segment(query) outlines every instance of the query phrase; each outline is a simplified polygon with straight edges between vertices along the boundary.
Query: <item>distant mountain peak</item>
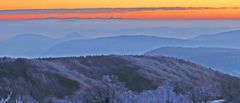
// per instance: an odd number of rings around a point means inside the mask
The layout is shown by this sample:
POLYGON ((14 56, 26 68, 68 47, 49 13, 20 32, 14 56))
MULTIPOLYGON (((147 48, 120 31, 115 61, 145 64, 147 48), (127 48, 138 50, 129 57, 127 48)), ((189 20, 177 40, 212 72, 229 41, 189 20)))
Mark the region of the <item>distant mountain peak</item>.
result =
POLYGON ((25 39, 23 40, 28 39, 52 39, 54 38, 50 38, 50 37, 39 34, 36 34, 27 33, 23 34, 19 34, 13 37, 3 41, 16 40, 18 40, 25 39))
POLYGON ((231 31, 223 32, 211 35, 202 35, 195 38, 193 39, 196 40, 201 40, 208 39, 206 40, 213 39, 239 39, 240 37, 240 30, 235 30, 231 31))

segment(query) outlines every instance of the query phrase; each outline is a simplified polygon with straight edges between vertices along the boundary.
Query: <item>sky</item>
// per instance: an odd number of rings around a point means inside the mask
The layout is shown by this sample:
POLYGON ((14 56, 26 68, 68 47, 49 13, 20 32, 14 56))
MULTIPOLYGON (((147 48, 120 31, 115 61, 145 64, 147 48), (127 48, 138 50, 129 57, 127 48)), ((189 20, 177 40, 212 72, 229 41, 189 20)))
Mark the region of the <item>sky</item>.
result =
POLYGON ((165 37, 188 38, 204 34, 212 34, 225 31, 240 29, 238 25, 240 22, 240 0, 0 0, 0 32, 1 40, 17 35, 26 33, 41 34, 48 36, 59 37, 63 37, 69 34, 76 33, 89 37, 98 37, 110 35, 110 36, 123 34, 140 35, 151 35, 165 37))
POLYGON ((66 8, 124 8, 143 7, 237 7, 240 5, 240 1, 238 0, 121 0, 73 0, 2 0, 0 3, 0 8, 1 10, 18 9, 47 9, 66 8))
POLYGON ((240 1, 238 0, 120 0, 60 0, 2 0, 0 3, 0 20, 17 20, 28 19, 51 18, 114 18, 137 19, 240 19, 240 1))

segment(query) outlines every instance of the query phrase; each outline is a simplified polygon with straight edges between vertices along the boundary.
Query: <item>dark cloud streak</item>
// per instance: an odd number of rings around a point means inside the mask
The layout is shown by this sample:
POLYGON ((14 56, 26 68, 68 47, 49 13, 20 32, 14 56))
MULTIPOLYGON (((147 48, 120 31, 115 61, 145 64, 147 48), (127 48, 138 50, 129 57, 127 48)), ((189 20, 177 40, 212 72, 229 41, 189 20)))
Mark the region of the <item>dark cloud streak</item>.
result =
POLYGON ((240 7, 140 7, 138 8, 90 8, 72 9, 39 9, 19 10, 0 10, 0 14, 37 14, 54 13, 98 13, 115 12, 124 12, 137 11, 141 11, 164 10, 170 11, 173 10, 203 10, 220 9, 240 9, 240 7))

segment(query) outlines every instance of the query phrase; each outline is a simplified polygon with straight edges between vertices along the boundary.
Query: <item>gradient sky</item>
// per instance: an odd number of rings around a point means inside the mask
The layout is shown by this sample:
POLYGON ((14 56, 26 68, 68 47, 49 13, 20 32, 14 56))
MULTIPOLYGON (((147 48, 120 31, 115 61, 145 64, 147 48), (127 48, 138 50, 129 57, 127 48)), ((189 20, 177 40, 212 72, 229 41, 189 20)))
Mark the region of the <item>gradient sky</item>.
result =
POLYGON ((237 7, 240 5, 240 1, 238 0, 3 0, 1 1, 0 2, 0 8, 1 10, 18 9, 46 9, 65 8, 123 8, 142 7, 237 7))
POLYGON ((62 0, 4 0, 0 2, 0 20, 26 19, 43 18, 119 18, 142 19, 240 19, 240 10, 239 8, 240 4, 240 0, 120 0, 62 0), (71 10, 68 12, 48 12, 47 10, 52 9, 56 10, 69 9, 76 9, 93 8, 125 8, 125 10, 102 11, 101 9, 94 9, 95 12, 89 11, 81 12, 77 11, 71 12, 71 10), (34 13, 34 10, 30 9, 45 9, 46 11, 38 13, 34 13), (156 8, 166 8, 164 7, 171 8, 180 7, 184 9, 153 9, 156 8), (31 10, 31 12, 22 12, 23 8, 25 10, 31 10), (139 8, 135 10, 131 10, 132 8, 139 8), (204 6, 206 8, 200 8, 204 6), (151 8, 149 9, 143 9, 145 8, 151 8), (126 10, 126 9, 130 9, 130 10, 126 10), (141 8, 141 10, 138 9, 141 8))

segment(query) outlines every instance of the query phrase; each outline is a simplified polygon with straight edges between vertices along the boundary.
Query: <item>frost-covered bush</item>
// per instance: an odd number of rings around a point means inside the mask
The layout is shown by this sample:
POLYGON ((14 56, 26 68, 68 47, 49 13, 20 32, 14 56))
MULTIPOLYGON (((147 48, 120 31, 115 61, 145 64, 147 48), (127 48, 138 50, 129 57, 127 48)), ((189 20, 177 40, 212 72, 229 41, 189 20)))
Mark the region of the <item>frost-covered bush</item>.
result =
POLYGON ((0 101, 0 103, 8 103, 11 97, 12 93, 12 92, 6 97, 8 98, 2 98, 0 101))
POLYGON ((11 99, 12 93, 12 92, 6 97, 8 98, 2 98, 0 101, 0 103, 40 103, 38 102, 32 98, 29 98, 25 100, 20 97, 19 97, 16 99, 12 101, 11 99))
POLYGON ((124 87, 124 85, 120 82, 117 81, 117 78, 118 77, 106 75, 108 76, 105 76, 101 79, 102 83, 102 85, 99 84, 97 87, 93 88, 90 98, 85 102, 92 103, 190 103, 190 101, 187 97, 187 96, 179 94, 176 94, 171 86, 167 84, 160 87, 154 90, 147 90, 140 93, 137 93, 130 90, 124 87))
POLYGON ((86 102, 91 103, 113 103, 116 97, 118 97, 118 96, 128 90, 125 88, 124 87, 123 83, 122 83, 117 80, 118 78, 115 76, 109 75, 105 75, 107 76, 103 76, 101 80, 101 83, 95 84, 97 85, 93 87, 95 88, 92 88, 90 95, 87 95, 88 100, 87 98, 86 102))
POLYGON ((210 86, 196 86, 198 87, 194 87, 188 94, 191 99, 191 101, 194 103, 203 102, 207 103, 205 102, 210 101, 216 99, 218 99, 216 98, 220 96, 220 95, 219 91, 217 89, 210 86))
POLYGON ((117 98, 116 97, 115 103, 190 103, 190 101, 186 96, 179 94, 179 95, 174 92, 172 87, 168 86, 169 85, 165 85, 160 87, 155 90, 151 90, 145 91, 141 93, 137 94, 135 94, 131 91, 126 92, 122 94, 117 98))

